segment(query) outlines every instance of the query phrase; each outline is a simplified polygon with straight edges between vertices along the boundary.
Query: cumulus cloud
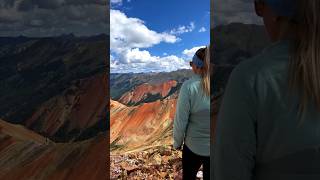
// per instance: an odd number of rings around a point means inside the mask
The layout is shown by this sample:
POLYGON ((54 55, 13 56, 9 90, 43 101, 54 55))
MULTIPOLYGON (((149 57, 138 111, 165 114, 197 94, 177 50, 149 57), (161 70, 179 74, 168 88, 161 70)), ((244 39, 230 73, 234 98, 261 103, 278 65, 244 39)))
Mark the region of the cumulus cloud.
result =
MULTIPOLYGON (((110 12, 110 44, 112 56, 111 54, 110 59, 111 59, 110 66, 112 73, 127 72, 147 72, 172 71, 183 68, 188 68, 188 64, 183 58, 173 55, 163 54, 163 56, 155 56, 150 53, 147 49, 161 43, 177 43, 180 39, 176 35, 166 32, 157 32, 151 29, 146 26, 144 21, 138 18, 129 17, 121 11, 112 9, 110 12)), ((194 26, 193 22, 190 26, 194 26)))
POLYGON ((125 62, 112 56, 111 58, 110 56, 111 61, 110 65, 111 73, 120 73, 136 72, 134 73, 143 72, 167 72, 174 71, 180 69, 185 69, 189 68, 189 66, 187 62, 182 58, 172 55, 162 56, 164 57, 156 56, 152 56, 148 51, 135 48, 136 49, 128 50, 124 56, 126 56, 125 62))
POLYGON ((189 26, 180 26, 177 28, 171 30, 170 33, 171 34, 177 35, 189 32, 192 32, 193 31, 195 27, 194 22, 190 22, 189 26))
POLYGON ((111 50, 119 53, 125 48, 148 48, 160 43, 160 42, 173 43, 177 42, 179 40, 176 36, 166 33, 161 33, 151 30, 147 27, 145 25, 144 21, 140 20, 141 19, 135 18, 127 17, 124 13, 118 10, 110 10, 110 17, 111 15, 110 22, 111 27, 110 30, 110 38, 111 50))
POLYGON ((186 49, 181 53, 183 54, 188 58, 190 58, 188 59, 192 58, 198 49, 206 47, 207 46, 196 46, 198 47, 194 47, 190 49, 186 49))
POLYGON ((206 32, 206 28, 205 27, 201 27, 198 32, 206 32))
POLYGON ((0 36, 15 36, 19 35, 32 36, 56 36, 56 35, 73 33, 77 35, 92 35, 106 33, 109 26, 107 12, 108 5, 106 0, 98 0, 94 1, 90 0, 52 0, 48 1, 38 0, 4 0, 0 2, 0 36))

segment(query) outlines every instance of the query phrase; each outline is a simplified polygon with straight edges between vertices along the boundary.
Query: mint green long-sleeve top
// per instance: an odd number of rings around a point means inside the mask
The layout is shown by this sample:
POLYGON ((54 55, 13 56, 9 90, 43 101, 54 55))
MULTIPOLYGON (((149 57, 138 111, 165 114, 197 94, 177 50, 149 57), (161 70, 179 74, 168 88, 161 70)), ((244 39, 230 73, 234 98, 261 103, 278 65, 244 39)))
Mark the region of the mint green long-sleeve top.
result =
POLYGON ((267 48, 259 55, 251 59, 240 63, 231 73, 218 115, 215 140, 213 154, 213 165, 214 169, 213 174, 215 180, 250 180, 254 179, 261 180, 302 180, 306 179, 311 180, 320 179, 320 113, 316 111, 314 105, 310 105, 307 111, 305 111, 300 117, 298 111, 299 97, 289 92, 288 83, 289 41, 280 41, 267 48))
POLYGON ((173 144, 174 148, 178 148, 182 146, 183 142, 194 153, 203 156, 210 156, 210 97, 205 95, 202 89, 201 84, 201 77, 195 74, 192 78, 184 82, 180 90, 179 96, 178 98, 173 130, 174 143, 173 144))

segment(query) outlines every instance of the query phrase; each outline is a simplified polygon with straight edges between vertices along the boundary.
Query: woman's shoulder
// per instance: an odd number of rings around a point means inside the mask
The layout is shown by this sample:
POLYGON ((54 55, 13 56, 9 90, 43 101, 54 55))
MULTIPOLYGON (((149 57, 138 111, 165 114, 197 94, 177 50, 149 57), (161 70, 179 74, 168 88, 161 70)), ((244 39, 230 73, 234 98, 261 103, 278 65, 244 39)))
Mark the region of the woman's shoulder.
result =
POLYGON ((264 83, 268 76, 265 70, 266 68, 264 60, 265 61, 266 61, 264 56, 265 55, 261 54, 251 58, 243 61, 236 66, 232 71, 229 77, 227 86, 234 90, 238 91, 237 93, 241 93, 239 91, 243 91, 244 93, 250 90, 255 89, 256 89, 257 82, 259 82, 259 84, 267 84, 265 83, 264 83))
POLYGON ((265 66, 264 65, 264 56, 262 55, 258 55, 256 56, 251 58, 243 61, 241 62, 233 69, 232 74, 237 74, 238 78, 240 76, 244 76, 248 77, 249 76, 253 76, 262 71, 265 66))
POLYGON ((185 81, 183 83, 181 88, 189 89, 195 86, 197 86, 197 83, 198 85, 201 79, 200 77, 196 76, 192 76, 192 77, 185 81))
POLYGON ((235 73, 238 73, 246 76, 263 75, 261 76, 270 75, 275 71, 280 71, 284 70, 287 66, 289 55, 289 42, 285 41, 281 41, 273 44, 266 48, 259 54, 255 56, 243 61, 236 66, 234 70, 235 70, 235 73))
POLYGON ((288 56, 279 56, 269 55, 267 51, 265 52, 260 54, 249 59, 243 61, 236 66, 232 72, 231 75, 232 75, 237 78, 235 79, 250 80, 248 81, 255 79, 260 81, 269 79, 273 79, 273 76, 276 76, 280 74, 283 75, 286 71, 288 60, 288 56))

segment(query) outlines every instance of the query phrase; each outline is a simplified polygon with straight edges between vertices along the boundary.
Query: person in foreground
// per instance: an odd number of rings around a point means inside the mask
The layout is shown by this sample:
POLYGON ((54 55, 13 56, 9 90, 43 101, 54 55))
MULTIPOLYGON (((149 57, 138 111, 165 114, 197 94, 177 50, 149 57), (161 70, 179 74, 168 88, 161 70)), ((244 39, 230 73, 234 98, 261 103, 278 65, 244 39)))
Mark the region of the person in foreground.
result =
POLYGON ((203 165, 203 177, 205 180, 210 178, 210 104, 210 81, 209 64, 210 62, 209 57, 208 48, 201 48, 196 52, 190 65, 194 74, 192 78, 184 82, 180 90, 174 122, 173 131, 173 138, 174 140, 173 147, 180 150, 183 144, 182 160, 183 176, 183 180, 192 180, 196 179, 196 175, 201 165, 203 165))
POLYGON ((273 44, 267 48, 259 55, 243 62, 235 68, 230 77, 219 112, 217 122, 213 164, 214 168, 214 180, 221 180, 311 180, 320 179, 320 33, 320 0, 260 0, 255 2, 256 13, 263 18, 266 29, 273 44))

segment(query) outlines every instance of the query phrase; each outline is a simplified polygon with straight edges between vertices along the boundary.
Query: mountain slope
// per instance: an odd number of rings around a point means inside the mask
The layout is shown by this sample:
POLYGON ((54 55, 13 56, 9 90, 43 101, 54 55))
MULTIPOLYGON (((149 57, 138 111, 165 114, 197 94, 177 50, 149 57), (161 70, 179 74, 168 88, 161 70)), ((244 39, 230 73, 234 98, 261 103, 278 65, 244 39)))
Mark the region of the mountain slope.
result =
POLYGON ((4 137, 8 139, 12 139, 15 141, 31 141, 38 144, 42 144, 46 143, 47 139, 44 137, 31 131, 26 129, 22 126, 21 125, 17 125, 11 124, 7 122, 0 119, 0 133, 1 137, 4 137))
POLYGON ((0 37, 0 94, 0 118, 7 122, 0 121, 0 179, 45 179, 107 179, 107 163, 109 145, 107 136, 108 120, 106 109, 109 103, 107 96, 108 92, 107 63, 105 57, 108 47, 106 34, 92 37, 76 37, 71 35, 57 37, 37 38, 22 37, 10 38, 0 37))
POLYGON ((107 36, 102 35, 94 37, 80 37, 68 36, 41 38, 30 38, 24 37, 10 38, 0 37, 0 82, 1 86, 0 91, 2 95, 0 98, 0 117, 14 123, 24 124, 24 121, 29 118, 39 106, 53 97, 58 95, 66 89, 70 87, 73 82, 81 79, 90 77, 99 73, 107 72, 106 66, 105 55, 107 51, 107 36))
POLYGON ((153 85, 146 83, 142 84, 138 86, 126 93, 122 95, 118 102, 120 102, 127 105, 137 105, 141 103, 147 102, 151 102, 154 100, 159 99, 163 99, 168 96, 176 92, 178 88, 178 84, 176 80, 171 80, 160 84, 154 85, 153 85))
POLYGON ((61 95, 56 96, 50 99, 39 107, 25 123, 27 127, 48 137, 56 141, 64 142, 65 141, 86 139, 92 137, 99 132, 104 131, 108 128, 105 124, 106 118, 106 109, 108 100, 106 97, 106 92, 108 91, 107 82, 107 76, 104 74, 99 74, 88 78, 79 80, 72 84, 72 86, 64 91, 61 95))
POLYGON ((73 143, 55 143, 21 126, 14 125, 0 120, 0 179, 9 179, 22 180, 41 179, 45 180, 66 179, 106 179, 105 153, 100 153, 107 150, 107 142, 105 134, 101 134, 91 139, 85 141, 73 143))
MULTIPOLYGON (((176 105, 176 99, 166 99, 161 101, 159 100, 154 102, 146 103, 142 104, 138 106, 130 107, 124 105, 118 102, 111 100, 110 113, 111 117, 110 126, 110 135, 111 151, 114 149, 126 151, 141 147, 150 145, 156 142, 161 142, 167 133, 171 132, 176 105)), ((171 138, 169 135, 169 141, 171 138)), ((170 145, 173 142, 169 142, 170 145)))

